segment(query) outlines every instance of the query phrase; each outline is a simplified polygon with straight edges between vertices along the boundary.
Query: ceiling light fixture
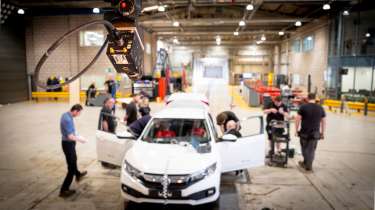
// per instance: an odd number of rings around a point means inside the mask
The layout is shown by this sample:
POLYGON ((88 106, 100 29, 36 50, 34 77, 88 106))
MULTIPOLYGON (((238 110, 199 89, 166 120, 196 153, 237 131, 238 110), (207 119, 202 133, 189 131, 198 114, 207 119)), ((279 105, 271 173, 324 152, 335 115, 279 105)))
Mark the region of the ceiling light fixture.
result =
POLYGON ((161 12, 165 12, 165 6, 164 5, 160 5, 159 7, 158 5, 158 11, 161 12))
POLYGON ((97 14, 100 13, 100 9, 98 8, 93 8, 92 12, 93 10, 93 13, 97 14))
POLYGON ((371 38, 371 34, 370 33, 366 33, 365 36, 369 38, 370 36, 371 38))
POLYGON ((254 9, 254 8, 253 4, 249 4, 246 6, 246 10, 250 11, 254 9))
POLYGON ((18 9, 17 13, 21 15, 25 14, 25 11, 24 10, 20 8, 21 9, 18 9))
POLYGON ((238 36, 239 34, 239 32, 237 31, 235 31, 233 32, 234 36, 238 36))
POLYGON ((323 5, 323 10, 330 10, 331 8, 330 4, 327 3, 323 5))
POLYGON ((261 40, 262 41, 266 41, 266 39, 265 35, 262 35, 261 40))
POLYGON ((284 31, 280 31, 277 33, 281 36, 283 36, 285 34, 284 31))
POLYGON ((242 20, 239 22, 239 26, 245 26, 246 24, 244 20, 242 20))
POLYGON ((349 14, 350 14, 348 10, 344 10, 343 13, 344 16, 349 16, 349 14))
POLYGON ((258 45, 262 43, 263 42, 259 40, 255 42, 257 43, 255 44, 259 44, 258 45))
POLYGON ((180 23, 178 21, 174 21, 173 24, 174 27, 179 27, 180 23))
POLYGON ((302 26, 302 22, 300 21, 296 21, 295 24, 295 26, 299 27, 302 26))

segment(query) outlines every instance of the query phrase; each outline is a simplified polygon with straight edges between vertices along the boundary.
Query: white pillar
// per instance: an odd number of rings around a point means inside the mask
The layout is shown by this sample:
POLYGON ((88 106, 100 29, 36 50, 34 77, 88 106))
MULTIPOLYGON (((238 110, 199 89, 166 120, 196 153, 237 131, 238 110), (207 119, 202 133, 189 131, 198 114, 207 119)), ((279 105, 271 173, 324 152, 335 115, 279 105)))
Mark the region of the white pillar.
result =
POLYGON ((80 80, 78 79, 73 82, 69 84, 69 102, 71 106, 75 104, 80 103, 80 80))

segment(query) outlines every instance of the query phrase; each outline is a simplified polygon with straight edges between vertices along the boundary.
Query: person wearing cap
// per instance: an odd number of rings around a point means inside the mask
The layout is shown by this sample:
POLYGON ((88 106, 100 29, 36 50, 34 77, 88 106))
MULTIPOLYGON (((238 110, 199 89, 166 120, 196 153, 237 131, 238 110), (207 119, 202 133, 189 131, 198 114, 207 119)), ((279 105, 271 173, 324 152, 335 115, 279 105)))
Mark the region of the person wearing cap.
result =
MULTIPOLYGON (((273 154, 274 149, 272 148, 273 146, 271 141, 272 139, 272 132, 270 124, 273 120, 279 121, 283 121, 288 118, 289 114, 288 115, 288 110, 285 104, 283 104, 282 99, 280 96, 278 96, 274 98, 274 100, 264 109, 264 113, 267 114, 266 121, 267 125, 266 126, 266 130, 270 144, 270 149, 267 156, 268 157, 273 154)), ((278 142, 276 145, 277 151, 280 151, 280 145, 278 142)))

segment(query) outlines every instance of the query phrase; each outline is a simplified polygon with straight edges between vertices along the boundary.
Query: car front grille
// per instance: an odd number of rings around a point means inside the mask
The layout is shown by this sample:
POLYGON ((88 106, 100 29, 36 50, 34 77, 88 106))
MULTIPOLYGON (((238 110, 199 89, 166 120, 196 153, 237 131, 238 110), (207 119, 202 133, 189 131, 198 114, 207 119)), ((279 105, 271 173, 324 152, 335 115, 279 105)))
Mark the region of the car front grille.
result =
POLYGON ((181 190, 186 188, 192 185, 194 182, 191 181, 190 175, 167 175, 155 174, 149 174, 147 173, 142 176, 138 178, 141 180, 145 187, 152 189, 162 190, 163 188, 163 180, 167 178, 169 182, 168 187, 168 189, 173 190, 181 190))

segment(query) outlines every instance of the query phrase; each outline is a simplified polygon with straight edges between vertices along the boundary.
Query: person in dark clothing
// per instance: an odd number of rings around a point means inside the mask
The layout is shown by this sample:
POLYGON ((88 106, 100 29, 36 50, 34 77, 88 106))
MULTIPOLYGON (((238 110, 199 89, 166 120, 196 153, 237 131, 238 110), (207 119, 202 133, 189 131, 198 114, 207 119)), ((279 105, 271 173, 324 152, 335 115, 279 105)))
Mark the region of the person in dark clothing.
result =
MULTIPOLYGON (((270 125, 273 120, 279 121, 283 121, 288 118, 288 111, 287 106, 283 104, 281 96, 277 96, 273 101, 273 102, 268 105, 264 111, 265 114, 267 114, 266 121, 267 125, 266 126, 266 130, 270 144, 270 149, 267 156, 268 157, 274 153, 274 146, 272 143, 272 130, 270 125)), ((280 151, 280 145, 281 144, 277 143, 276 144, 277 151, 280 151)), ((283 130, 280 132, 284 132, 283 130)))
POLYGON ((135 121, 128 126, 131 133, 132 133, 136 136, 134 137, 139 137, 143 131, 145 127, 150 120, 151 119, 150 112, 150 108, 148 107, 142 107, 139 109, 139 113, 140 111, 142 117, 139 119, 135 121))
POLYGON ((227 131, 226 126, 227 128, 227 123, 232 120, 236 122, 236 130, 240 130, 240 125, 238 117, 231 111, 225 111, 217 115, 216 119, 217 123, 217 125, 219 125, 222 132, 223 133, 225 133, 227 131))
POLYGON ((92 99, 96 97, 96 89, 94 81, 88 88, 86 92, 86 100, 85 104, 86 106, 91 104, 89 104, 90 99, 92 99))
POLYGON ((74 176, 76 177, 76 181, 79 182, 86 174, 87 176, 87 171, 79 172, 77 165, 77 157, 75 147, 77 142, 84 143, 87 141, 81 137, 76 135, 73 118, 79 116, 83 108, 80 104, 75 104, 70 110, 70 111, 63 114, 60 121, 60 128, 62 136, 62 148, 65 155, 66 160, 68 168, 68 172, 61 187, 60 192, 60 197, 67 197, 75 193, 75 190, 70 190, 69 188, 74 176))
POLYGON ((326 122, 325 118, 326 116, 325 112, 322 106, 316 104, 315 99, 315 94, 311 92, 308 96, 308 103, 301 106, 296 117, 295 127, 296 129, 296 136, 300 136, 300 141, 303 158, 303 161, 299 161, 299 166, 307 171, 312 171, 312 166, 315 155, 315 151, 317 146, 318 139, 324 139, 325 126, 326 122))
POLYGON ((113 97, 111 98, 116 98, 116 82, 112 79, 110 79, 106 81, 105 84, 107 87, 107 93, 111 95, 113 97))
MULTIPOLYGON (((47 86, 51 86, 52 84, 52 80, 53 78, 52 77, 48 77, 47 82, 46 81, 47 86)), ((53 89, 47 88, 47 92, 51 92, 52 90, 53 89)))
POLYGON ((137 120, 138 117, 137 106, 140 102, 142 98, 140 94, 135 94, 131 103, 129 103, 126 107, 126 114, 124 118, 124 123, 125 121, 127 126, 128 126, 132 123, 137 120))
POLYGON ((116 127, 117 127, 116 118, 114 115, 113 111, 113 107, 115 103, 115 100, 112 98, 108 98, 106 99, 105 99, 103 107, 101 110, 99 118, 99 125, 98 129, 101 130, 112 133, 115 133, 116 127))
POLYGON ((225 134, 231 134, 237 137, 238 138, 242 137, 241 133, 236 129, 237 123, 235 121, 231 120, 227 122, 227 125, 226 130, 227 130, 225 134))

